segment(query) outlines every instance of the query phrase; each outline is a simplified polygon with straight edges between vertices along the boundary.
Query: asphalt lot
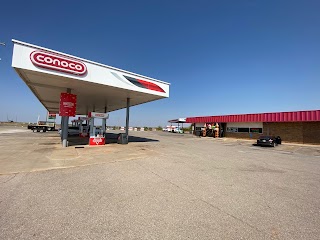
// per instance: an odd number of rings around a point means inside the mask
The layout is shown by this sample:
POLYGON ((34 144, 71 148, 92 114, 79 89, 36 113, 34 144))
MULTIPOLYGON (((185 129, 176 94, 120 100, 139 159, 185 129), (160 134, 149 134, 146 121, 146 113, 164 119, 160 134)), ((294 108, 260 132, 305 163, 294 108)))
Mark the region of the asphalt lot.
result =
POLYGON ((135 137, 129 145, 109 144, 101 148, 93 147, 61 149, 56 133, 33 133, 25 131, 11 132, 2 128, 0 134, 0 239, 320 239, 320 146, 284 144, 275 148, 259 147, 252 146, 253 141, 225 139, 199 138, 193 136, 159 132, 131 132, 135 137))

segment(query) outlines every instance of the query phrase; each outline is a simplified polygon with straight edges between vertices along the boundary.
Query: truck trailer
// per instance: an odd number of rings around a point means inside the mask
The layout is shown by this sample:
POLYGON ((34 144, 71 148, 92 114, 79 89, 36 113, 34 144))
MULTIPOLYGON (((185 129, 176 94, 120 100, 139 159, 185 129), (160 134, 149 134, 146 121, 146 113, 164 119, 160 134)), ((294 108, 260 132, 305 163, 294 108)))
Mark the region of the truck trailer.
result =
POLYGON ((53 131, 57 130, 55 128, 55 122, 42 121, 38 121, 38 123, 34 124, 30 124, 28 125, 28 129, 30 129, 34 132, 40 132, 53 131))

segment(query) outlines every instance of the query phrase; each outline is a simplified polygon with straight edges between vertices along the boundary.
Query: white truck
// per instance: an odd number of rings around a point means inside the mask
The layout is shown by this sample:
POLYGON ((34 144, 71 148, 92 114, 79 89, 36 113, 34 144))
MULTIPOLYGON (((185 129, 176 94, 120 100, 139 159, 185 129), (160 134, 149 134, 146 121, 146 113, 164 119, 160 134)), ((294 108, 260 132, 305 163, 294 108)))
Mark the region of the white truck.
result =
POLYGON ((163 131, 171 132, 176 133, 183 133, 183 131, 180 127, 176 126, 168 126, 165 128, 163 128, 163 131))

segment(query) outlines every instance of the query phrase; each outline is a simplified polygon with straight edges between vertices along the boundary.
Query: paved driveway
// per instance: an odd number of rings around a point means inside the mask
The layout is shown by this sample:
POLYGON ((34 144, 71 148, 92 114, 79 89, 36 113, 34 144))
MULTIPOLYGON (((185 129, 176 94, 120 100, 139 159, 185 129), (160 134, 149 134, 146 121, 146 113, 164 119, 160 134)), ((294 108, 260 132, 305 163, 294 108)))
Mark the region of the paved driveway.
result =
MULTIPOLYGON (((93 153, 100 160, 96 162, 83 148, 81 156, 87 164, 76 164, 73 158, 65 158, 68 165, 63 168, 48 167, 38 170, 36 165, 48 161, 49 145, 43 145, 43 151, 30 146, 38 141, 38 134, 20 133, 19 140, 25 139, 28 148, 24 149, 23 141, 16 149, 17 156, 9 158, 18 165, 30 159, 35 165, 32 170, 0 175, 0 239, 7 239, 319 239, 320 233, 320 166, 319 147, 292 145, 284 145, 274 149, 255 147, 249 141, 221 140, 166 133, 150 132, 132 133, 142 139, 150 139, 154 141, 138 141, 125 146, 111 144, 103 151, 93 153), (108 154, 108 147, 117 149, 118 153, 108 154)), ((8 139, 6 143, 0 142, 0 150, 6 152, 14 135, 2 134, 0 139, 8 139)), ((0 165, 7 161, 1 152, 0 165)))

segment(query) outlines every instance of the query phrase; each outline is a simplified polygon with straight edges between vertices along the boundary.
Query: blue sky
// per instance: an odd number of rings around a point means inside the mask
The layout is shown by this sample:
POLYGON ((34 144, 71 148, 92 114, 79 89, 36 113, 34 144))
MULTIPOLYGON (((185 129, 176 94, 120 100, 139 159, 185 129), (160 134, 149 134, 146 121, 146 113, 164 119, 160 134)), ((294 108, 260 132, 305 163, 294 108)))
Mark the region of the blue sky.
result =
MULTIPOLYGON (((0 121, 18 118, 18 121, 36 121, 38 113, 44 119, 46 111, 11 67, 12 49, 12 38, 102 63, 162 80, 171 83, 170 98, 145 104, 131 108, 131 126, 165 126, 169 119, 181 117, 228 114, 320 109, 320 0, 280 0, 188 1, 131 1, 7 1, 1 4, 0 13, 0 42, 6 42, 6 47, 0 46, 0 81, 1 85, 0 106, 0 121)), ((121 110, 110 114, 109 125, 125 125, 125 112, 121 110)))

